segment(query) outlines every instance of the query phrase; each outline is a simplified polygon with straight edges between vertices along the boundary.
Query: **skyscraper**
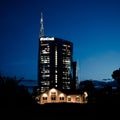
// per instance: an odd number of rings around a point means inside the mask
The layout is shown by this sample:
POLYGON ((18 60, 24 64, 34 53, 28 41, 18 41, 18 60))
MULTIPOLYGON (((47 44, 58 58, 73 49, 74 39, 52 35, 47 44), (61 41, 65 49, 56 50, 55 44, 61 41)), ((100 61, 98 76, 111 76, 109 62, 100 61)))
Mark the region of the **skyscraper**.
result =
POLYGON ((60 90, 68 90, 75 88, 75 85, 72 84, 75 84, 75 73, 73 69, 71 68, 76 68, 75 66, 76 64, 73 65, 73 43, 67 40, 62 39, 60 38, 52 37, 48 37, 44 36, 43 19, 43 17, 41 13, 41 18, 40 23, 41 27, 40 28, 39 47, 38 56, 38 83, 40 90, 41 93, 54 87, 60 90), (74 83, 73 81, 74 79, 74 83), (75 67, 72 67, 73 66, 75 67))

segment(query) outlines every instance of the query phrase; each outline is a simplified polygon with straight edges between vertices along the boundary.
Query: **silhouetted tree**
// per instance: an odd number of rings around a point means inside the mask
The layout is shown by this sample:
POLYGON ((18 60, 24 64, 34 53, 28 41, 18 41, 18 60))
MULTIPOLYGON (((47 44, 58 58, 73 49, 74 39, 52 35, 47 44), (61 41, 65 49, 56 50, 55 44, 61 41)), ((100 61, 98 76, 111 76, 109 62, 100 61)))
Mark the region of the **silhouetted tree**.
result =
POLYGON ((93 91, 94 89, 94 85, 92 81, 93 80, 84 80, 86 81, 81 81, 79 86, 84 86, 84 90, 89 91, 93 91))
POLYGON ((21 86, 17 84, 22 80, 16 80, 16 77, 14 78, 0 76, 0 99, 1 97, 0 102, 0 106, 3 107, 29 107, 34 103, 31 95, 25 87, 26 86, 21 85, 21 86))
POLYGON ((120 68, 118 69, 113 71, 112 76, 112 78, 118 82, 120 85, 120 68))
POLYGON ((79 87, 81 88, 81 86, 83 90, 86 91, 87 91, 88 95, 88 102, 90 102, 90 104, 93 100, 95 87, 92 81, 93 80, 85 80, 81 82, 80 83, 79 87))

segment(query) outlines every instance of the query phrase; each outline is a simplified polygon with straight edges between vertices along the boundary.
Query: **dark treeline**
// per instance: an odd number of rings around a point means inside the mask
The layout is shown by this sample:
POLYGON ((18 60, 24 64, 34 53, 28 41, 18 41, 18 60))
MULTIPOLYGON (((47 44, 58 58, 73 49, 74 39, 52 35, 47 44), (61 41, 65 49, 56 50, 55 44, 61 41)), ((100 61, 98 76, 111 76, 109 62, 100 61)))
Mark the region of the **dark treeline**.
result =
POLYGON ((14 77, 15 78, 8 77, 4 77, 0 76, 0 98, 1 96, 0 102, 0 106, 3 107, 11 107, 12 105, 12 108, 17 107, 24 107, 22 106, 26 107, 30 106, 33 102, 33 100, 31 96, 28 91, 22 84, 20 87, 18 83, 22 80, 18 80, 14 77))
POLYGON ((115 83, 119 85, 116 85, 116 88, 114 85, 114 87, 111 85, 107 84, 101 88, 97 87, 99 88, 94 87, 96 86, 94 85, 92 80, 86 80, 80 83, 80 88, 85 91, 87 91, 88 95, 88 103, 103 104, 120 104, 120 85, 117 83, 115 83))
POLYGON ((19 86, 19 82, 21 82, 21 79, 17 80, 15 76, 14 78, 8 77, 0 76, 0 113, 1 111, 0 117, 3 119, 7 119, 11 117, 12 118, 18 116, 20 117, 18 118, 23 118, 23 116, 25 117, 30 116, 30 113, 31 115, 33 111, 32 111, 33 109, 36 105, 35 101, 33 100, 31 95, 25 87, 26 86, 20 85, 19 86))
MULTIPOLYGON (((100 89, 96 89, 93 84, 92 81, 88 80, 82 82, 80 85, 85 86, 82 89, 88 92, 88 103, 86 104, 80 104, 62 103, 58 103, 41 105, 37 104, 35 100, 33 99, 32 94, 29 93, 27 89, 23 85, 19 85, 19 82, 21 82, 21 78, 20 80, 17 80, 15 76, 14 78, 8 77, 0 76, 0 108, 2 112, 1 113, 1 117, 4 117, 4 119, 8 117, 7 114, 10 114, 11 117, 19 116, 20 119, 20 117, 23 118, 23 117, 32 118, 51 117, 59 116, 59 119, 61 116, 61 118, 65 116, 67 117, 71 116, 75 116, 87 118, 88 117, 96 118, 99 116, 102 120, 103 116, 105 117, 114 116, 114 118, 119 116, 118 110, 116 110, 120 108, 120 87, 115 88, 117 89, 112 89, 112 86, 104 86, 106 87, 100 89)), ((118 70, 117 70, 113 72, 112 76, 113 76, 115 80, 120 81, 120 75, 118 70)), ((118 84, 120 83, 119 81, 118 84)))
POLYGON ((88 95, 88 103, 104 104, 111 104, 109 105, 113 104, 112 105, 116 104, 119 105, 120 103, 120 69, 117 69, 116 71, 115 69, 111 75, 114 81, 112 81, 116 83, 115 87, 114 85, 106 84, 104 87, 100 88, 95 88, 95 85, 94 85, 92 80, 86 80, 82 82, 81 81, 79 87, 83 86, 82 89, 85 89, 83 90, 87 91, 88 95))

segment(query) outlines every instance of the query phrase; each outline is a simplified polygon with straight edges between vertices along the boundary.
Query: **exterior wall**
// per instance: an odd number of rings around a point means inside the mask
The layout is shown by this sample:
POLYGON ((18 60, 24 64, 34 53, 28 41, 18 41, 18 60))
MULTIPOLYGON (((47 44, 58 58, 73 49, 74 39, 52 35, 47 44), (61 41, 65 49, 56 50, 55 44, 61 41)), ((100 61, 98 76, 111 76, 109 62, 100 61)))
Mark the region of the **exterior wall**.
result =
POLYGON ((83 95, 78 94, 76 95, 68 95, 67 98, 67 102, 72 103, 84 103, 83 96, 83 95))
POLYGON ((37 100, 38 98, 38 102, 39 104, 52 103, 61 103, 65 102, 70 103, 87 103, 86 99, 86 95, 84 94, 80 95, 82 94, 77 94, 73 95, 75 94, 67 95, 64 93, 54 88, 53 88, 49 90, 36 97, 37 100))

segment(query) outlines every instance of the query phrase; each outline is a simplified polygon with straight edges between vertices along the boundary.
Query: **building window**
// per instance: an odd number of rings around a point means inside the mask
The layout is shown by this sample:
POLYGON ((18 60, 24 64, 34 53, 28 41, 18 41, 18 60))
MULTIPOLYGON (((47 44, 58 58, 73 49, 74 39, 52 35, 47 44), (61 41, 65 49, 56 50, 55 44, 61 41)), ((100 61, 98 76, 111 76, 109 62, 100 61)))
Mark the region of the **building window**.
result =
POLYGON ((76 102, 79 102, 80 101, 80 97, 78 96, 76 96, 76 102))
POLYGON ((51 95, 56 95, 56 92, 51 92, 51 95))
POLYGON ((43 100, 47 100, 47 97, 43 97, 43 100))
POLYGON ((51 100, 56 100, 56 97, 53 97, 52 95, 51 100))
POLYGON ((60 97, 60 100, 64 100, 64 97, 60 97))
POLYGON ((69 95, 68 100, 69 101, 71 101, 71 97, 69 95))

